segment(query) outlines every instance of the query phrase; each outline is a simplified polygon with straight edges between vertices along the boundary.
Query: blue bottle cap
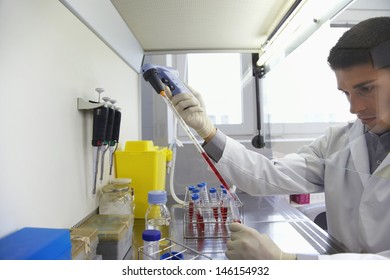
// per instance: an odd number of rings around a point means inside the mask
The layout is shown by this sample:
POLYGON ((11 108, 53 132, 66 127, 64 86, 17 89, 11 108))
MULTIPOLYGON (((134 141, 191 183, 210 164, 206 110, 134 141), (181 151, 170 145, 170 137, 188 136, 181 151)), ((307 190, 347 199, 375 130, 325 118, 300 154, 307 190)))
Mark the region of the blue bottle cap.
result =
POLYGON ((216 191, 217 191, 215 187, 211 187, 209 190, 210 193, 216 193, 216 191))
POLYGON ((153 191, 149 191, 148 194, 148 203, 153 204, 162 204, 167 202, 167 195, 166 191, 162 190, 155 190, 153 191))
POLYGON ((191 192, 194 194, 199 193, 201 191, 199 189, 195 189, 191 192))
POLYGON ((183 254, 182 253, 171 251, 173 252, 168 252, 163 254, 160 256, 160 260, 183 260, 184 258, 183 254))
POLYGON ((189 187, 188 185, 188 190, 191 191, 193 191, 195 188, 195 186, 191 185, 189 187))
POLYGON ((207 183, 205 182, 200 182, 202 183, 198 183, 197 186, 198 188, 202 188, 207 186, 207 183))
POLYGON ((195 193, 191 195, 191 199, 194 201, 201 199, 200 198, 199 194, 195 193))
POLYGON ((161 239, 161 232, 158 230, 144 230, 142 234, 142 239, 145 241, 157 241, 161 239))

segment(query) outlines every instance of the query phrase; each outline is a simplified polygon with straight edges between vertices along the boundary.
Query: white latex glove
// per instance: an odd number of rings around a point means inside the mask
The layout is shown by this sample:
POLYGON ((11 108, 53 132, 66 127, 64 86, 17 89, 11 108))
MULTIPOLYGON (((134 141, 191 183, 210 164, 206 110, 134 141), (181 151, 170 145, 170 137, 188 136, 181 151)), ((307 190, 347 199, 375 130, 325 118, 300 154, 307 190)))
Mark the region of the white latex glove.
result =
POLYGON ((206 112, 204 103, 201 95, 197 92, 187 85, 187 86, 191 91, 191 93, 184 93, 176 94, 173 98, 169 87, 165 87, 165 91, 166 95, 170 98, 174 106, 187 125, 194 129, 198 134, 201 138, 205 139, 212 134, 215 130, 215 128, 208 117, 206 112))
POLYGON ((225 253, 228 259, 247 260, 295 260, 297 255, 283 252, 270 238, 268 235, 262 234, 254 229, 239 223, 230 224, 231 235, 231 239, 227 243, 227 249, 225 253))

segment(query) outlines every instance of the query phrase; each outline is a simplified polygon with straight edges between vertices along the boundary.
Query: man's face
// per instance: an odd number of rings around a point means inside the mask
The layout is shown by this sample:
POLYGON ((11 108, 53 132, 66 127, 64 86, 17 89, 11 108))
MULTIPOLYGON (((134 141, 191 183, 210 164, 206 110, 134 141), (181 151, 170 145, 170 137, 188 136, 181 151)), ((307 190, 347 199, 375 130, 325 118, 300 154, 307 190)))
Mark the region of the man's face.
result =
POLYGON ((342 92, 344 92, 350 104, 350 112, 357 115, 357 116, 368 129, 375 133, 379 134, 390 130, 390 118, 389 114, 390 106, 390 70, 375 70, 371 64, 363 64, 344 69, 339 69, 335 70, 338 87, 342 92))
POLYGON ((388 128, 389 130, 390 124, 390 68, 387 68, 382 70, 378 70, 378 96, 377 100, 378 108, 378 115, 380 116, 380 120, 383 126, 388 128))

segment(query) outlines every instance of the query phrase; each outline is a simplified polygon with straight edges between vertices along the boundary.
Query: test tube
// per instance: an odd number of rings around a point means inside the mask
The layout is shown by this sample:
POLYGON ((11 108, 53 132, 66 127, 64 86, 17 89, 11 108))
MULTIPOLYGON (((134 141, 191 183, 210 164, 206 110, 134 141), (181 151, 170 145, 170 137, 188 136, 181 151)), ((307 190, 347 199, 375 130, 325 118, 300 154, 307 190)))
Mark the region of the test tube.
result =
POLYGON ((199 194, 195 193, 196 194, 192 194, 192 199, 194 203, 194 211, 195 211, 198 233, 202 234, 204 232, 205 228, 204 220, 202 211, 201 206, 200 198, 199 194))
POLYGON ((215 221, 218 221, 219 216, 218 209, 218 201, 217 192, 216 188, 213 187, 209 189, 210 199, 212 205, 211 205, 213 212, 213 214, 215 221))
POLYGON ((158 230, 144 230, 142 234, 143 244, 143 253, 144 251, 143 258, 145 260, 156 260, 158 259, 159 245, 159 241, 161 238, 161 232, 158 230))
MULTIPOLYGON (((199 198, 198 206, 202 205, 202 202, 200 198, 200 190, 196 188, 194 188, 190 197, 190 199, 193 203, 193 216, 195 216, 196 216, 195 209, 194 211, 195 207, 195 204, 193 198, 193 196, 191 195, 196 194, 197 194, 197 195, 199 198)), ((196 219, 196 217, 195 217, 195 221, 196 219)))
MULTIPOLYGON (((189 192, 189 199, 188 210, 188 214, 189 222, 192 223, 194 214, 194 202, 192 198, 192 194, 193 193, 189 192)), ((194 187, 193 185, 192 187, 194 187)))
POLYGON ((192 192, 195 188, 195 186, 191 185, 190 184, 187 188, 187 198, 189 198, 190 200, 192 192))
POLYGON ((221 184, 219 190, 220 197, 222 197, 223 190, 226 188, 221 184))
POLYGON ((234 222, 241 223, 241 218, 239 210, 239 206, 238 206, 236 201, 234 200, 230 200, 230 208, 232 213, 233 221, 234 222))
POLYGON ((204 204, 209 203, 209 200, 207 190, 207 183, 205 182, 201 182, 203 183, 198 183, 197 186, 200 192, 200 197, 203 203, 204 204))
POLYGON ((224 188, 222 192, 221 203, 221 217, 223 222, 225 223, 227 219, 228 213, 229 202, 229 198, 227 194, 227 190, 225 189, 224 188))
POLYGON ((196 188, 194 189, 193 190, 191 194, 191 195, 194 194, 198 194, 200 198, 200 190, 196 188))

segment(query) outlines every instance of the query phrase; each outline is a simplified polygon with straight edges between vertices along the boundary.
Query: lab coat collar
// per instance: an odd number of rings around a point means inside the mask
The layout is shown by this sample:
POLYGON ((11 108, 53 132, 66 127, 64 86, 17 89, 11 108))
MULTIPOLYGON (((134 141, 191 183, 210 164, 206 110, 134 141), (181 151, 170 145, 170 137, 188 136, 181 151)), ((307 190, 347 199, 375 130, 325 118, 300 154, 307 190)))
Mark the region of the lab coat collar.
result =
MULTIPOLYGON (((350 132, 349 139, 351 154, 354 164, 362 182, 364 187, 368 185, 371 177, 368 156, 368 152, 366 140, 365 135, 365 128, 360 120, 356 120, 350 128, 350 132)), ((378 167, 372 175, 375 176, 390 178, 390 153, 378 167)))

